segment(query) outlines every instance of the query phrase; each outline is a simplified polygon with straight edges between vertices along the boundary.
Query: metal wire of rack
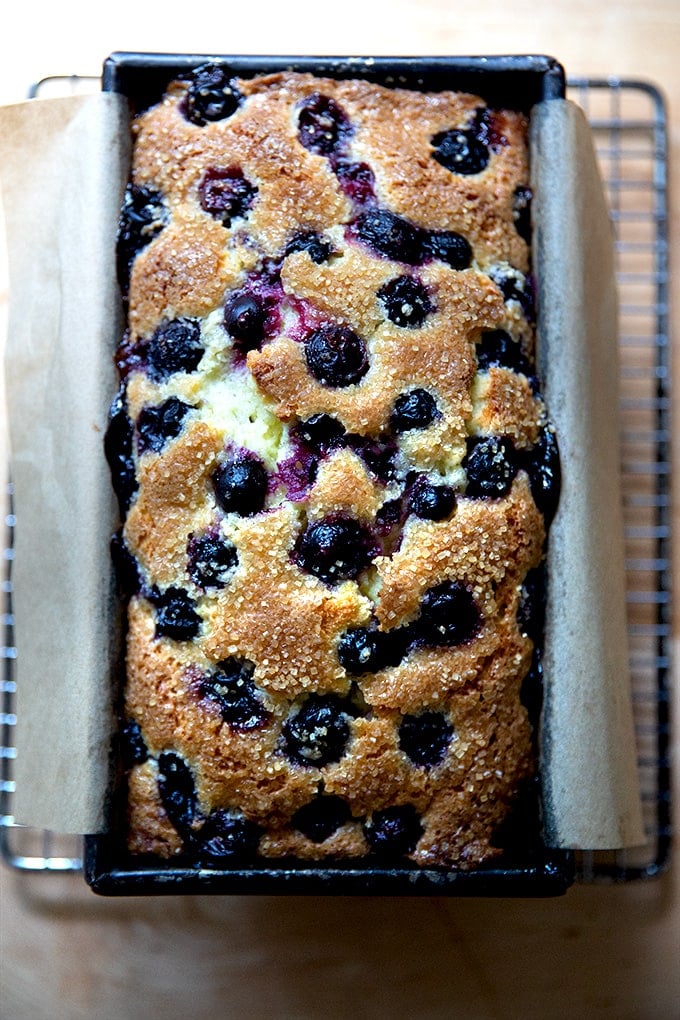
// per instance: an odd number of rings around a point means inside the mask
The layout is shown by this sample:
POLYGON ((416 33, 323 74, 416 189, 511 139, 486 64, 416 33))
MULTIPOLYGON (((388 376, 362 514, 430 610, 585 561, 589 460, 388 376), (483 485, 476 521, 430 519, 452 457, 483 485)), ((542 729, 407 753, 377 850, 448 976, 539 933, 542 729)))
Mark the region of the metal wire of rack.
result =
MULTIPOLYGON (((668 207, 666 116, 663 98, 653 85, 631 79, 570 79, 568 96, 581 106, 590 121, 610 208, 614 231, 620 301, 620 336, 623 504, 626 550, 628 627, 634 717, 646 836, 643 848, 605 853, 583 852, 576 856, 579 881, 626 881, 657 876, 668 866, 671 845, 670 734, 670 609, 671 605, 670 390, 667 211, 668 207)), ((0 683, 0 853, 8 866, 26 872, 78 872, 83 868, 81 839, 15 825, 12 813, 16 679, 11 604, 12 533, 14 525, 10 486, 4 556, 8 570, 4 585, 4 638, 0 653, 4 668, 0 683)), ((72 91, 83 87, 78 75, 64 78, 72 91)), ((36 95, 41 83, 30 92, 36 95)))

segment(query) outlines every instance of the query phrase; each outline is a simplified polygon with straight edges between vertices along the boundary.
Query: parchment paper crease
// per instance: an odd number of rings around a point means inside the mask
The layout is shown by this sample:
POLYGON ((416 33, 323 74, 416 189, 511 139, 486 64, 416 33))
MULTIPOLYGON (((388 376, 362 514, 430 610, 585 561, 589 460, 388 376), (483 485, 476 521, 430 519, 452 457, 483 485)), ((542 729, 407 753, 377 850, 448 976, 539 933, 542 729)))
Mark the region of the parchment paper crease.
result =
MULTIPOLYGON (((129 165, 127 113, 119 96, 99 95, 62 100, 36 101, 0 111, 0 164, 7 220, 11 297, 7 374, 17 521, 14 579, 18 655, 17 820, 67 833, 100 830, 108 777, 112 670, 116 647, 108 542, 116 517, 101 445, 107 410, 116 386, 111 357, 120 329, 113 253, 119 205, 129 165)), ((610 229, 585 119, 570 103, 553 100, 534 111, 532 133, 542 370, 549 408, 559 434, 564 466, 564 493, 551 538, 542 767, 548 842, 563 847, 614 848, 643 842, 628 683, 618 456, 616 307, 610 229)))

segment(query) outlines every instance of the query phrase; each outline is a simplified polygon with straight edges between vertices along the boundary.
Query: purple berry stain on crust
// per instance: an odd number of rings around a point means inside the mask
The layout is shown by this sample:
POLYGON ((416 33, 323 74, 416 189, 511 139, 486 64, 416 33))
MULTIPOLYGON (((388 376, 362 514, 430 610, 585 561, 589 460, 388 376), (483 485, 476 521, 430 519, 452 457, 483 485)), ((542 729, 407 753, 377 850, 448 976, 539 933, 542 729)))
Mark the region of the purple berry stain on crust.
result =
POLYGON ((169 820, 179 834, 185 840, 190 837, 193 824, 198 815, 198 804, 192 771, 183 758, 174 752, 161 753, 158 759, 158 788, 161 802, 169 820))
POLYGON ((119 285, 123 296, 127 296, 130 275, 133 263, 138 253, 150 243, 168 223, 169 217, 162 195, 151 188, 128 184, 124 197, 119 224, 117 243, 117 273, 119 285))
POLYGON ((259 189, 247 179, 239 166, 225 167, 210 167, 204 172, 198 187, 199 202, 203 210, 222 222, 225 227, 230 227, 234 219, 244 217, 252 207, 259 189))
POLYGON ((332 323, 325 323, 309 335, 305 342, 305 355, 307 366, 312 376, 324 385, 333 388, 342 388, 358 383, 368 371, 369 365, 365 342, 348 327, 332 323))
POLYGON ((257 824, 244 817, 222 809, 216 809, 210 813, 196 835, 194 841, 197 857, 207 866, 221 866, 225 863, 248 861, 255 857, 262 831, 257 824))
POLYGON ((451 647, 467 643, 477 635, 482 626, 482 618, 471 592, 462 582, 447 580, 427 590, 421 602, 419 618, 411 625, 411 633, 416 642, 431 647, 451 647))
POLYGON ((189 86, 179 108, 186 119, 198 126, 204 126, 208 123, 225 119, 234 113, 244 100, 234 79, 230 79, 225 69, 214 63, 208 63, 197 68, 191 73, 189 86))
POLYGON ((333 694, 324 695, 312 694, 306 700, 300 709, 288 719, 283 728, 284 748, 288 757, 298 764, 309 767, 320 767, 339 760, 345 752, 350 733, 349 723, 350 713, 344 700, 333 694))
POLYGON ((218 466, 212 476, 213 487, 218 504, 226 513, 233 512, 245 517, 252 516, 263 509, 268 489, 268 478, 265 466, 255 454, 248 451, 238 455, 218 466))
POLYGON ((225 587, 238 563, 238 555, 235 545, 216 534, 209 533, 199 536, 191 536, 188 545, 188 557, 189 575, 196 586, 204 590, 209 589, 220 589, 225 587))
POLYGON ((369 209, 358 216, 347 228, 349 237, 360 242, 380 256, 409 265, 420 265, 425 257, 424 241, 425 232, 405 219, 385 209, 369 209))
POLYGON ((351 819, 351 811, 346 801, 335 795, 320 796, 301 807, 293 816, 291 820, 292 826, 314 843, 319 844, 324 842, 351 819))
POLYGON ((435 310, 426 287, 421 281, 410 275, 404 275, 395 278, 384 284, 378 291, 377 297, 382 303, 389 320, 399 327, 406 328, 417 328, 423 325, 428 315, 435 310))
POLYGON ((355 162, 334 158, 331 162, 331 166, 337 177, 341 190, 357 207, 364 207, 376 205, 375 186, 375 177, 369 165, 363 162, 355 162))
POLYGON ((378 550, 368 525, 346 515, 334 514, 308 525, 298 538, 293 553, 293 558, 301 570, 312 574, 328 585, 334 585, 346 580, 355 579, 370 565, 378 550))
POLYGON ((461 463, 467 474, 466 495, 472 498, 501 498, 509 492, 518 469, 518 460, 512 441, 506 437, 493 436, 469 437, 467 441, 467 452, 461 463))
POLYGON ((197 636, 201 628, 202 620, 195 607, 195 603, 184 589, 172 586, 161 592, 155 588, 149 593, 148 599, 155 608, 156 623, 155 638, 166 637, 179 641, 188 641, 197 636))
POLYGON ((219 707, 222 718, 231 728, 240 732, 249 732, 259 729, 269 721, 271 715, 263 702, 263 692, 258 689, 253 680, 254 664, 248 660, 231 657, 218 663, 214 671, 202 677, 199 683, 199 694, 213 702, 219 707))
POLYGON ((148 451, 156 453, 161 453, 168 441, 179 436, 183 428, 186 416, 193 408, 176 397, 171 397, 160 405, 154 405, 143 407, 137 420, 138 448, 139 456, 148 451))
POLYGON ((419 714, 405 715, 399 727, 399 747, 414 764, 427 768, 435 766, 443 760, 454 732, 452 725, 442 713, 433 711, 426 711, 419 714))
POLYGON ((318 471, 318 458, 307 450, 301 448, 279 464, 277 470, 277 477, 286 488, 287 498, 293 502, 302 502, 308 497, 310 488, 315 482, 318 471))
POLYGON ((315 91, 300 103, 298 115, 298 139, 305 148, 318 155, 327 156, 340 151, 351 133, 351 126, 345 112, 333 99, 315 91))
POLYGON ((414 805, 406 804, 387 808, 374 813, 364 826, 364 833, 371 851, 378 856, 390 859, 396 859, 412 852, 415 848, 424 830, 414 805))

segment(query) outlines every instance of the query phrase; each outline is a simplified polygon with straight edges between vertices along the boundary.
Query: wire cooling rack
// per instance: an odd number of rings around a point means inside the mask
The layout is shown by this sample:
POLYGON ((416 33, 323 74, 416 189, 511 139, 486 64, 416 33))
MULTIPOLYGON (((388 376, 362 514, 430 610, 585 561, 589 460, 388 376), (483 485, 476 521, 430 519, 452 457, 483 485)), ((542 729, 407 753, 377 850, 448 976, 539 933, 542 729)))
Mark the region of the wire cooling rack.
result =
MULTIPOLYGON (((671 813, 669 745, 670 619, 670 414, 666 117, 663 99, 655 87, 646 82, 612 79, 576 79, 569 82, 569 97, 581 106, 591 123, 614 226, 620 303, 620 334, 623 504, 626 550, 628 628, 635 728, 646 837, 645 845, 632 851, 578 854, 576 871, 580 881, 622 881, 653 877, 663 871, 670 859, 671 813)), ((4 584, 4 643, 0 648, 5 670, 0 682, 0 848, 7 865, 28 872, 79 872, 82 867, 81 839, 15 825, 12 817, 14 742, 15 653, 11 607, 11 575, 13 515, 10 495, 5 556, 8 579, 4 584)), ((91 88, 93 82, 73 76, 66 79, 49 78, 30 91, 47 95, 55 83, 66 80, 72 92, 91 88)))

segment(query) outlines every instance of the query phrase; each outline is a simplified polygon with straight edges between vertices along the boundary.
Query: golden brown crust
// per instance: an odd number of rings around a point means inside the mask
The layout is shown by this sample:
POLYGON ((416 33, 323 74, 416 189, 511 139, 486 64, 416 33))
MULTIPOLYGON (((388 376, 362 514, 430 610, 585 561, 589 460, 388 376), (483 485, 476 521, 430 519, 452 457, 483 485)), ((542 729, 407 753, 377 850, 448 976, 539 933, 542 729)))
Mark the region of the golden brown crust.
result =
POLYGON ((133 454, 137 485, 124 525, 124 542, 138 564, 139 584, 129 603, 125 712, 140 730, 146 757, 129 772, 129 849, 169 857, 191 849, 161 791, 158 762, 168 753, 188 769, 196 800, 184 803, 191 845, 201 845, 201 828, 220 813, 256 827, 261 858, 363 858, 376 847, 372 829, 381 812, 414 811, 419 829, 402 854, 416 865, 473 867, 497 854, 493 836, 533 768, 531 726, 519 694, 534 646, 518 625, 522 583, 543 557, 545 526, 523 466, 498 499, 466 495, 466 455, 473 437, 500 437, 530 455, 545 423, 545 406, 525 375, 497 364, 478 370, 476 351, 485 331, 503 329, 531 356, 534 330, 519 301, 506 299, 487 271, 498 264, 528 272, 529 248, 514 226, 513 193, 529 179, 525 117, 505 110, 489 113, 489 165, 482 173, 455 174, 432 158, 434 136, 469 124, 484 103, 476 96, 389 89, 358 80, 334 81, 296 74, 279 74, 236 83, 244 98, 232 116, 199 127, 183 115, 187 83, 174 83, 161 103, 136 119, 132 181, 163 196, 168 222, 134 259, 130 280, 128 350, 143 352, 125 378, 126 409, 131 420, 174 398, 190 408, 178 430, 141 451, 136 427, 133 454), (369 207, 390 210, 421 231, 456 231, 468 241, 472 254, 469 268, 455 269, 437 257, 406 265, 355 241, 347 227, 362 209, 344 192, 333 160, 302 145, 297 134, 299 103, 317 92, 335 101, 351 126, 341 157, 371 167, 374 192, 369 207), (352 329, 366 347, 367 370, 353 383, 338 386, 311 375, 305 345, 312 331, 325 323, 352 329), (300 553, 312 528, 349 521, 369 535, 370 563, 335 579, 300 553), (144 369, 144 347, 161 324, 196 319, 205 353, 201 366, 155 376, 144 369), (471 601, 480 624, 457 639, 433 644, 418 628, 425 599, 439 585, 457 585, 471 601), (224 507, 215 472, 244 456, 264 464, 268 480, 261 507, 247 512, 224 507), (200 184, 211 167, 241 173, 255 196, 248 210, 226 223, 201 207, 200 184), (244 290, 270 303, 265 335, 242 350, 223 317, 225 304, 244 290), (340 643, 356 628, 402 644, 399 656, 359 673, 341 660, 340 643), (380 290, 401 276, 411 277, 430 302, 422 323, 398 324, 380 290), (299 755, 291 735, 311 705, 329 706, 312 739, 340 741, 322 761, 299 755), (435 400, 436 414, 422 427, 396 428, 391 417, 399 398, 421 388, 435 400), (417 516, 412 503, 422 481, 455 491, 455 504, 435 521, 417 516), (441 745, 421 761, 403 736, 405 726, 429 713, 444 734, 441 745), (191 545, 206 537, 232 556, 217 583, 196 569, 191 545), (176 590, 195 616, 192 635, 162 629, 161 599, 176 590), (299 424, 317 415, 332 415, 344 436, 316 449, 299 438, 299 424), (284 252, 292 237, 314 230, 331 253, 316 260, 309 251, 284 252), (338 818, 309 829, 295 814, 320 799, 338 818), (378 465, 361 445, 365 440, 384 458, 378 465))

